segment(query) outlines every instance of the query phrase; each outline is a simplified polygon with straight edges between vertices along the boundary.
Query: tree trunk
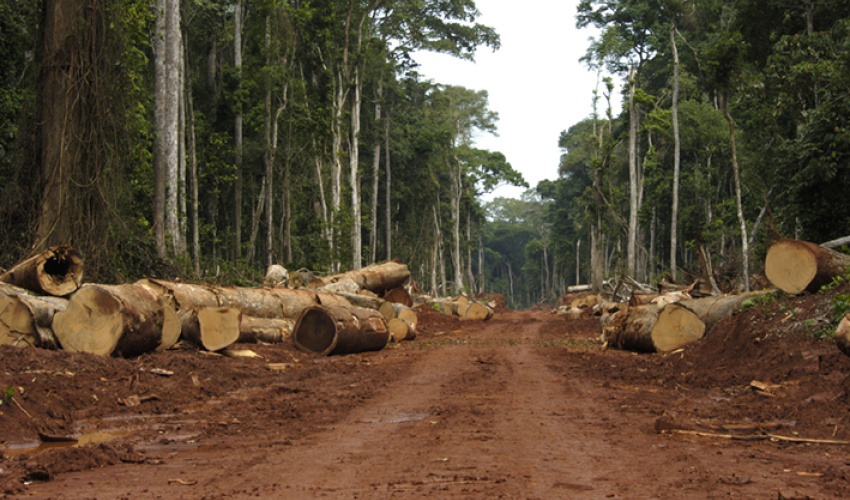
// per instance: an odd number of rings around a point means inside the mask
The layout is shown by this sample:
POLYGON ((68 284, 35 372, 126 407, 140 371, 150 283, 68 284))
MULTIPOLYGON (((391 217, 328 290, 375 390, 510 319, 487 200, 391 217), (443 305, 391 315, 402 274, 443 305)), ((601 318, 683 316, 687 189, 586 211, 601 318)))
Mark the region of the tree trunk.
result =
POLYGON ((681 348, 700 340, 705 332, 705 325, 695 313, 686 308, 676 308, 664 305, 649 304, 630 308, 626 313, 621 313, 614 317, 605 329, 605 334, 609 347, 640 352, 670 352, 681 348))
POLYGON ((242 316, 241 310, 231 307, 205 307, 197 309, 185 310, 179 314, 182 327, 182 338, 208 351, 219 351, 236 342, 240 337, 240 327, 242 316))
POLYGON ((385 147, 385 207, 386 255, 387 261, 392 259, 392 219, 391 196, 391 177, 390 154, 390 117, 388 108, 387 113, 387 117, 385 121, 385 135, 384 139, 385 147))
POLYGON ((384 302, 380 307, 378 311, 387 321, 397 318, 403 319, 414 325, 418 324, 417 314, 413 309, 407 306, 400 304, 388 302, 384 302))
POLYGON ((390 335, 397 343, 405 340, 413 340, 416 338, 417 332, 416 324, 409 321, 403 318, 393 318, 388 321, 388 328, 390 335))
POLYGON ((464 312, 460 315, 462 319, 481 321, 489 320, 494 314, 493 310, 489 307, 478 302, 470 302, 464 312))
POLYGON ((850 314, 843 317, 836 329, 835 334, 835 341, 836 345, 845 355, 850 356, 850 314))
POLYGON ((450 170, 452 173, 451 205, 452 223, 453 249, 451 253, 452 260, 454 281, 453 285, 454 293, 459 294, 465 289, 463 275, 461 252, 460 217, 460 208, 462 192, 462 167, 459 159, 456 154, 454 157, 455 166, 449 165, 450 170))
MULTIPOLYGON (((378 228, 378 209, 379 187, 380 159, 382 140, 376 139, 373 146, 372 171, 372 192, 370 218, 370 257, 369 262, 373 263, 377 260, 378 228)), ((382 107, 381 106, 381 100, 383 93, 382 83, 379 83, 376 93, 375 114, 375 120, 376 124, 380 124, 382 107)))
POLYGON ((830 282, 834 277, 843 275, 850 264, 850 256, 806 241, 787 239, 780 239, 770 246, 767 253, 765 263, 765 273, 767 278, 773 285, 789 294, 794 295, 807 291, 812 293, 817 292, 820 287, 830 282))
MULTIPOLYGON (((234 128, 235 152, 234 208, 234 224, 233 261, 236 262, 241 256, 241 233, 243 173, 242 169, 243 157, 243 119, 241 102, 237 104, 234 128)), ((242 86, 242 42, 243 20, 243 0, 237 0, 234 16, 234 67, 237 73, 238 91, 242 86)))
POLYGON ((742 268, 744 289, 749 292, 749 247, 748 243, 746 221, 744 217, 742 205, 742 191, 740 175, 740 169, 738 164, 734 121, 728 109, 728 96, 723 94, 721 100, 723 113, 729 125, 732 162, 733 171, 735 183, 736 209, 740 227, 742 248, 742 268))
MULTIPOLYGON (((194 111, 194 104, 191 84, 187 84, 185 88, 187 108, 187 121, 189 137, 188 142, 189 164, 189 176, 191 184, 191 208, 189 212, 189 220, 192 230, 192 260, 194 275, 200 278, 200 253, 199 230, 199 180, 197 164, 197 152, 194 111)), ((186 54, 188 53, 188 44, 184 39, 184 58, 186 62, 186 68, 185 73, 189 76, 189 59, 186 54)))
POLYGON ((679 58, 676 44, 675 35, 676 30, 675 23, 671 23, 670 30, 670 39, 673 56, 673 72, 672 121, 674 145, 674 161, 673 184, 671 216, 671 235, 670 266, 672 281, 677 282, 677 263, 676 259, 677 251, 678 216, 679 194, 680 160, 680 140, 678 116, 679 82, 679 58))
POLYGON ((96 285, 88 284, 79 289, 71 298, 65 311, 57 312, 52 325, 56 336, 64 350, 102 355, 116 355, 130 357, 153 351, 179 335, 180 323, 173 309, 153 292, 139 285, 96 285))
POLYGON ((297 321, 292 334, 294 345, 300 350, 310 353, 321 355, 346 354, 383 349, 389 340, 389 333, 386 322, 377 312, 368 309, 315 306, 304 310, 297 321))
POLYGON ((0 275, 0 281, 20 287, 41 295, 67 296, 77 290, 82 282, 84 267, 81 255, 74 249, 66 245, 59 245, 48 249, 18 264, 8 271, 0 275))
POLYGON ((722 320, 740 310, 741 306, 745 301, 764 294, 764 292, 752 292, 743 294, 706 297, 681 301, 667 305, 667 307, 678 308, 685 308, 694 313, 705 325, 705 333, 709 332, 714 326, 722 320))
POLYGON ((638 125, 637 106, 635 102, 636 78, 636 69, 632 66, 629 76, 629 93, 628 97, 629 115, 629 149, 628 147, 630 205, 628 231, 627 258, 627 275, 634 277, 636 266, 636 247, 638 226, 639 194, 639 175, 637 161, 637 139, 638 125))

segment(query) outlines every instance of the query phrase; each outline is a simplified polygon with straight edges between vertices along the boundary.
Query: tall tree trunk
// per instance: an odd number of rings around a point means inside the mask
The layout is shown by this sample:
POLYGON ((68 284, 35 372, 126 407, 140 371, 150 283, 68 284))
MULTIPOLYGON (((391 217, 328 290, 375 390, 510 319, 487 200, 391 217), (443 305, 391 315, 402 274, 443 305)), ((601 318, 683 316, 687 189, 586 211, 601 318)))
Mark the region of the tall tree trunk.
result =
MULTIPOLYGON (((235 263, 241 256, 241 230, 243 174, 242 168, 243 158, 243 119, 241 102, 237 104, 234 128, 235 150, 234 210, 234 237, 232 257, 235 263)), ((234 66, 237 73, 238 89, 242 88, 242 41, 243 19, 243 0, 237 0, 234 22, 234 66)))
POLYGON ((385 147, 385 222, 386 240, 385 244, 386 250, 386 260, 392 260, 392 218, 391 195, 391 176, 390 149, 390 113, 388 108, 385 123, 384 143, 385 147))
POLYGON ((737 215, 739 222, 741 234, 742 254, 742 262, 743 284, 745 291, 749 292, 749 249, 747 228, 742 206, 742 194, 739 163, 738 165, 734 121, 728 109, 728 95, 724 93, 721 97, 721 104, 724 115, 729 125, 730 133, 730 142, 733 172, 735 184, 736 205, 737 215))
POLYGON ((61 243, 70 243, 72 239, 72 211, 68 206, 70 199, 68 194, 70 174, 79 160, 79 143, 76 139, 82 126, 82 113, 78 96, 80 89, 77 83, 83 81, 75 74, 80 68, 74 52, 68 45, 76 33, 85 10, 85 5, 74 0, 46 0, 44 6, 44 19, 43 42, 45 62, 42 66, 40 106, 40 144, 42 156, 40 170, 43 194, 37 223, 35 249, 42 249, 61 243))
POLYGON ((359 160, 360 120, 362 101, 362 80, 361 67, 358 63, 354 70, 354 93, 351 112, 351 130, 349 150, 349 182, 351 193, 352 230, 351 234, 352 252, 352 269, 358 269, 362 267, 362 214, 360 189, 359 160))
POLYGON ((460 293, 465 288, 464 284, 461 253, 460 236, 460 206, 462 191, 462 167, 459 159, 455 153, 453 158, 455 163, 453 167, 449 161, 449 167, 452 174, 451 204, 452 218, 453 222, 452 229, 453 243, 452 260, 454 280, 454 293, 460 293))
POLYGON ((434 223, 434 242, 431 254, 431 267, 430 271, 431 283, 431 295, 435 296, 438 294, 437 277, 437 261, 440 250, 440 227, 436 204, 432 208, 434 223))
MULTIPOLYGON (((194 105, 191 85, 187 84, 184 89, 187 108, 187 114, 186 119, 188 130, 189 176, 191 183, 191 209, 189 212, 189 223, 192 229, 192 256, 193 270, 196 278, 200 278, 200 254, 199 231, 199 194, 197 162, 197 153, 194 114, 194 105)), ((188 44, 184 36, 184 58, 186 67, 185 74, 190 76, 189 67, 189 58, 185 56, 188 51, 188 44)))
MULTIPOLYGON (((376 262, 378 237, 377 238, 378 226, 378 210, 380 159, 382 142, 380 139, 376 139, 373 146, 372 183, 372 191, 370 221, 370 256, 369 261, 372 263, 376 262)), ((383 91, 382 85, 380 82, 376 92, 375 115, 375 120, 376 124, 380 124, 382 111, 381 102, 383 91)))
POLYGON ((187 202, 187 107, 186 101, 187 69, 183 39, 183 30, 178 27, 180 32, 179 57, 179 71, 180 75, 178 89, 180 107, 179 105, 178 166, 177 178, 178 200, 178 242, 176 253, 180 255, 188 255, 187 234, 188 225, 187 202))
POLYGON ((629 74, 629 93, 628 97, 629 115, 629 146, 628 150, 630 203, 628 233, 627 256, 627 275, 635 277, 636 259, 639 200, 639 175, 637 161, 637 137, 638 125, 637 106, 635 102, 636 78, 636 71, 633 65, 629 74))
POLYGON ((473 273, 471 243, 471 218, 470 211, 467 211, 466 218, 466 234, 465 234, 467 246, 467 257, 466 268, 470 294, 475 293, 475 281, 473 273))
POLYGON ((154 55, 154 123, 155 135, 153 148, 154 166, 154 187, 153 226, 157 258, 166 259, 168 255, 166 244, 166 165, 165 136, 164 131, 166 127, 167 69, 166 63, 167 13, 167 0, 157 0, 156 7, 155 31, 152 42, 154 55))
POLYGON ((679 59, 675 36, 676 30, 675 23, 671 23, 670 30, 670 39, 673 56, 673 83, 672 106, 672 121, 674 144, 674 167, 671 218, 671 225, 670 270, 672 279, 674 283, 677 281, 677 245, 679 194, 680 166, 680 138, 678 116, 679 80, 679 59))
POLYGON ((334 269, 338 268, 337 242, 337 233, 336 220, 341 208, 341 197, 343 149, 343 136, 342 125, 344 107, 347 93, 344 89, 344 80, 341 70, 338 70, 335 82, 336 87, 332 107, 332 122, 331 126, 332 138, 332 157, 330 182, 331 196, 331 210, 329 219, 330 225, 330 253, 334 269))

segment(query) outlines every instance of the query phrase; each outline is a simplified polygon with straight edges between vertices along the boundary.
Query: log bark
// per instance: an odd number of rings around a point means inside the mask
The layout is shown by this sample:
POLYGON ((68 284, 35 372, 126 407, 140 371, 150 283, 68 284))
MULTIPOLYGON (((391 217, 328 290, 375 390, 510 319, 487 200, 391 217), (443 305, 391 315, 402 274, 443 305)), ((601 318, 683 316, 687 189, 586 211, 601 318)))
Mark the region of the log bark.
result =
POLYGON ((687 300, 669 304, 668 307, 678 307, 685 308, 693 312, 705 325, 705 331, 708 332, 718 323, 725 318, 730 316, 739 310, 744 301, 766 293, 759 291, 735 295, 713 296, 687 300))
POLYGON ((617 314, 606 328, 607 338, 610 347, 641 352, 670 352, 694 343, 701 339, 705 332, 705 325, 696 314, 688 309, 680 307, 676 308, 668 304, 660 307, 654 304, 642 305, 644 306, 630 307, 625 315, 617 314))
POLYGON ((389 261, 384 263, 371 265, 353 271, 316 279, 324 286, 344 280, 352 280, 362 289, 366 289, 376 293, 380 294, 390 289, 400 287, 405 283, 410 276, 410 272, 407 265, 396 261, 389 261))
POLYGON ((376 311, 362 308, 349 308, 326 306, 316 306, 305 309, 298 318, 292 334, 293 342, 296 348, 305 352, 321 355, 345 354, 384 349, 389 339, 389 333, 386 321, 376 311))
POLYGON ((205 307, 181 312, 180 317, 182 328, 182 338, 208 351, 219 351, 236 342, 240 337, 240 328, 242 313, 237 308, 223 307, 212 308, 205 307))
POLYGON ((82 287, 71 297, 66 310, 55 314, 53 325, 54 331, 63 349, 76 352, 130 357, 155 350, 164 344, 164 339, 173 338, 175 328, 179 333, 180 323, 173 321, 176 316, 166 312, 170 306, 149 289, 136 285, 97 285, 89 284, 82 287))
POLYGON ((341 307, 351 307, 351 303, 339 295, 302 289, 222 287, 214 285, 180 283, 151 279, 143 279, 136 283, 154 291, 161 296, 178 311, 183 311, 208 307, 230 307, 240 310, 243 315, 261 318, 297 318, 304 309, 318 305, 341 307))
POLYGON ((814 293, 822 286, 830 282, 833 277, 842 275, 850 264, 850 256, 806 241, 787 239, 780 239, 772 244, 768 250, 765 263, 765 274, 771 284, 789 294, 794 295, 807 291, 814 293))
POLYGON ((82 282, 84 267, 82 256, 75 250, 68 245, 59 245, 48 249, 18 264, 8 271, 0 275, 0 281, 26 289, 40 295, 67 296, 79 288, 82 282))
POLYGON ((295 320, 284 318, 258 318, 247 316, 243 316, 240 326, 240 335, 238 341, 240 343, 258 343, 262 342, 270 344, 280 343, 290 338, 295 324, 295 320))
POLYGON ((55 313, 66 309, 68 300, 57 297, 38 297, 24 293, 19 294, 0 289, 0 345, 27 346, 32 346, 50 349, 57 349, 58 344, 52 329, 52 323, 55 313))

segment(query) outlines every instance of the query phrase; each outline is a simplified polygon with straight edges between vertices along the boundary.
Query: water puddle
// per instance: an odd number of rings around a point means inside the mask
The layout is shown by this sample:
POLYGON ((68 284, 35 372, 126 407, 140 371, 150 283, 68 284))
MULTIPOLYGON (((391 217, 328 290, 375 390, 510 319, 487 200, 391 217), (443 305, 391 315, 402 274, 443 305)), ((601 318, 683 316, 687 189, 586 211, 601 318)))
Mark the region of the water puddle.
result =
POLYGON ((43 441, 39 440, 17 443, 10 443, 0 447, 0 451, 6 458, 13 458, 24 454, 31 455, 36 455, 47 452, 53 449, 76 447, 107 442, 111 441, 121 436, 129 434, 129 432, 124 433, 116 432, 93 432, 91 433, 71 436, 73 439, 59 441, 43 441))

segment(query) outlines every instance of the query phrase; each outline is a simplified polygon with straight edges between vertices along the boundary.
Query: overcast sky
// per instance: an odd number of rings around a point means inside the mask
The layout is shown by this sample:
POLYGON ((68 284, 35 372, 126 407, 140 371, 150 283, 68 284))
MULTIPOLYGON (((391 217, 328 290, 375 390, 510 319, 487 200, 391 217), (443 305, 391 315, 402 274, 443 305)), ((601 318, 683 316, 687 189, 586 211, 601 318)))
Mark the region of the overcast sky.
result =
MULTIPOLYGON (((588 39, 596 33, 589 28, 578 30, 575 26, 575 16, 578 0, 525 0, 518 2, 503 0, 475 0, 481 15, 477 22, 495 28, 501 38, 501 49, 494 53, 488 48, 479 49, 474 63, 439 54, 417 53, 416 60, 422 64, 418 72, 437 83, 461 86, 474 90, 488 90, 490 109, 499 113, 498 136, 486 135, 477 139, 475 147, 503 153, 514 168, 522 173, 532 188, 543 179, 556 180, 560 155, 558 140, 561 132, 592 114, 592 92, 597 84, 597 75, 579 61, 589 46, 588 39)), ((519 197, 524 189, 504 186, 484 198, 489 200, 496 196, 519 197)))

